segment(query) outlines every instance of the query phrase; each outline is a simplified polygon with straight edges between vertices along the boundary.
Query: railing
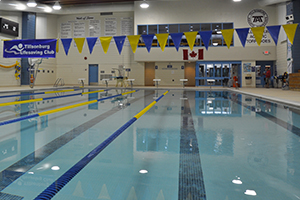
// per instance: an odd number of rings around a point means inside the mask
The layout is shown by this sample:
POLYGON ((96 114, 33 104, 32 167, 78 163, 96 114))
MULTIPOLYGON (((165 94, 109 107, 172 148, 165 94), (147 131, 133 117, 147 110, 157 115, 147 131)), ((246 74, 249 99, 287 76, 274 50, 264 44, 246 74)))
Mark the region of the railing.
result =
POLYGON ((57 78, 57 79, 54 84, 53 87, 64 86, 65 84, 63 79, 61 78, 57 78))

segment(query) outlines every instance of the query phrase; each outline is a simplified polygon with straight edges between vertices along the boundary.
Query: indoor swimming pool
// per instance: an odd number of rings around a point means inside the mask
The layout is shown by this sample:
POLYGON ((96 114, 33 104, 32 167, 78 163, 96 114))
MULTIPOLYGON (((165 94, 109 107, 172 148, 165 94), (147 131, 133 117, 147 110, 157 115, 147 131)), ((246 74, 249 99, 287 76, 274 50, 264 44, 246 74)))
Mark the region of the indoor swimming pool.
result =
POLYGON ((1 186, 0 199, 22 199, 26 200, 39 199, 74 200, 80 199, 143 200, 184 200, 188 199, 211 200, 245 200, 252 199, 267 200, 300 199, 300 110, 289 106, 275 103, 227 90, 206 90, 202 91, 183 89, 164 90, 160 89, 131 90, 111 89, 68 89, 58 92, 54 92, 47 90, 0 93, 0 154, 1 186))

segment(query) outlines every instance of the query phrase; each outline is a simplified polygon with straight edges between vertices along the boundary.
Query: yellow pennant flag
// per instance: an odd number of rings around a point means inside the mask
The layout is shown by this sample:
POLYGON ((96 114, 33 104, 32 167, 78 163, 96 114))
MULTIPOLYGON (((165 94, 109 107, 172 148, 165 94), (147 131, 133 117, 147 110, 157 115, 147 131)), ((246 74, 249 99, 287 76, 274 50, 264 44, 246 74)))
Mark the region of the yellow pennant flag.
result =
POLYGON ((195 42, 196 37, 198 33, 199 32, 184 32, 184 33, 186 37, 186 39, 191 50, 193 50, 193 49, 195 42))
POLYGON ((102 47, 104 51, 105 55, 107 53, 112 37, 113 36, 107 36, 105 37, 100 37, 100 41, 102 45, 102 47))
POLYGON ((155 34, 156 36, 162 51, 164 51, 168 38, 169 34, 167 33, 164 33, 160 34, 155 34))
POLYGON ((260 46, 262 38, 263 38, 263 34, 264 34, 265 27, 252 27, 251 29, 258 45, 260 46))
POLYGON ((56 49, 57 54, 59 51, 59 40, 57 38, 56 49))
POLYGON ((294 38, 298 24, 299 23, 294 23, 296 24, 290 24, 282 25, 282 27, 283 27, 286 34, 288 38, 291 43, 292 44, 293 44, 294 38))
POLYGON ((79 53, 82 53, 83 46, 84 44, 85 38, 74 38, 74 40, 78 49, 79 53))
POLYGON ((228 48, 229 50, 232 41, 234 30, 235 29, 224 29, 226 30, 221 30, 223 37, 228 48))
POLYGON ((131 46, 133 53, 135 53, 137 48, 138 42, 139 44, 140 35, 128 35, 127 37, 131 46))

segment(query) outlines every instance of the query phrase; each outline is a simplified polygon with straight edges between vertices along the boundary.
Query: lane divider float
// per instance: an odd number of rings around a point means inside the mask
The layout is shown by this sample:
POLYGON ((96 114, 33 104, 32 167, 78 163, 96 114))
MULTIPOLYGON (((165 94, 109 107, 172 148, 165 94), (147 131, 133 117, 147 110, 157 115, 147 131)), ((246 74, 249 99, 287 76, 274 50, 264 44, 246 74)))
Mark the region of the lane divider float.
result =
POLYGON ((48 199, 52 199, 70 180, 74 177, 91 161, 103 150, 112 142, 123 132, 139 118, 144 114, 152 107, 162 98, 169 92, 167 90, 165 93, 142 110, 126 123, 115 132, 103 142, 78 162, 66 172, 55 181, 47 188, 35 198, 35 200, 48 199))
POLYGON ((68 106, 67 106, 60 108, 54 109, 47 111, 42 112, 35 114, 30 115, 21 117, 16 119, 9 120, 0 122, 0 126, 1 126, 17 122, 28 119, 35 118, 41 116, 43 116, 59 112, 66 110, 71 109, 78 107, 95 103, 105 100, 117 97, 132 93, 136 92, 139 90, 134 90, 132 91, 123 93, 115 95, 108 97, 103 98, 95 100, 93 100, 81 103, 68 106))

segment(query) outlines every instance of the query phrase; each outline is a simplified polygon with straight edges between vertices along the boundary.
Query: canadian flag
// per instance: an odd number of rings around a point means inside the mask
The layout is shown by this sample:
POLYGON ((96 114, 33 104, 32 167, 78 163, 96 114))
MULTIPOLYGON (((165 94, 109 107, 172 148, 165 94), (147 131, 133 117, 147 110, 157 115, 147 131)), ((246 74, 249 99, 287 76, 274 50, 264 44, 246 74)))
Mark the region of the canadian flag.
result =
POLYGON ((183 60, 203 60, 203 49, 198 49, 198 51, 192 50, 194 51, 192 51, 188 49, 183 49, 183 60))

